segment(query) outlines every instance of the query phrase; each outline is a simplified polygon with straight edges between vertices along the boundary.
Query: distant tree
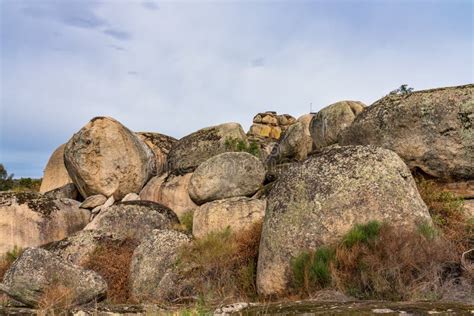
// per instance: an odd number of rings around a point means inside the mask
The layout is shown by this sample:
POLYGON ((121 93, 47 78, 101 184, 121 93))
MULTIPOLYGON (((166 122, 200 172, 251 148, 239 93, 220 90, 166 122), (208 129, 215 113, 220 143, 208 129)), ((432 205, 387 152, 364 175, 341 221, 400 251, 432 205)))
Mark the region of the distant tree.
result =
POLYGON ((406 95, 412 93, 414 90, 414 88, 410 87, 406 84, 404 84, 399 87, 399 88, 394 90, 389 93, 392 95, 406 95))
POLYGON ((12 189, 14 184, 13 177, 14 175, 12 174, 8 175, 8 173, 3 164, 0 163, 0 191, 6 191, 12 189))

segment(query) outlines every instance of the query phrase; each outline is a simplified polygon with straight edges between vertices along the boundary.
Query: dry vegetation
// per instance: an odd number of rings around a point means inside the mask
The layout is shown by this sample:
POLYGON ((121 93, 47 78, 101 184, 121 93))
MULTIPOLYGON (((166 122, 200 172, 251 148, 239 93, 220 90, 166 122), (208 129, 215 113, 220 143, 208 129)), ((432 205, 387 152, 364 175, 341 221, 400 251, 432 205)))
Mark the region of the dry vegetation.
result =
POLYGON ((72 289, 60 284, 53 284, 45 289, 39 301, 37 306, 39 315, 57 315, 66 314, 66 310, 67 310, 73 306, 74 293, 72 289))
POLYGON ((182 248, 179 254, 178 269, 184 278, 191 283, 192 291, 204 305, 235 301, 237 299, 256 299, 256 268, 261 231, 261 223, 257 223, 249 230, 233 234, 229 229, 222 232, 212 233, 201 239, 196 239, 188 246, 182 248))
POLYGON ((108 285, 107 300, 112 303, 118 304, 123 303, 132 303, 132 300, 129 285, 129 278, 130 266, 133 253, 138 244, 134 239, 126 239, 122 241, 104 241, 92 254, 87 262, 83 266, 87 269, 93 270, 102 276, 108 285))
POLYGON ((327 287, 334 288, 358 298, 367 299, 401 300, 438 299, 445 293, 453 291, 453 286, 462 278, 469 283, 474 283, 473 273, 461 265, 461 254, 474 247, 474 224, 464 216, 462 200, 447 192, 443 192, 432 181, 418 180, 420 194, 428 206, 434 225, 427 223, 420 223, 417 231, 398 228, 376 222, 370 222, 364 225, 356 225, 337 244, 324 246, 312 251, 303 252, 292 261, 293 284, 294 292, 302 296, 309 296, 319 290, 327 287))
POLYGON ((4 275, 13 263, 21 254, 23 250, 20 248, 15 246, 11 251, 9 251, 4 255, 0 258, 0 281, 2 280, 4 275))

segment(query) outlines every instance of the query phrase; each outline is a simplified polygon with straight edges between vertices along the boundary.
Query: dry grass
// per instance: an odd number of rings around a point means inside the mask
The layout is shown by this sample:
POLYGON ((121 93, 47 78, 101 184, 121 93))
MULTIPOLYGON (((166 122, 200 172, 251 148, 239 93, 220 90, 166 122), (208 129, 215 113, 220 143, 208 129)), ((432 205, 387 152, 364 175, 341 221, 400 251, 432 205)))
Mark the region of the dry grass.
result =
POLYGON ((417 182, 418 189, 422 198, 428 207, 435 226, 439 229, 446 238, 452 242, 452 246, 456 248, 457 253, 461 254, 469 249, 474 248, 474 223, 467 218, 464 212, 462 199, 457 197, 452 193, 443 191, 433 180, 418 179, 417 182))
POLYGON ((450 241, 441 237, 427 238, 418 232, 395 228, 384 224, 380 230, 378 238, 368 243, 356 243, 351 248, 341 244, 336 247, 335 261, 330 265, 333 278, 333 286, 351 295, 361 298, 396 300, 431 299, 439 298, 442 293, 445 283, 454 278, 458 277, 461 270, 457 255, 450 241))
POLYGON ((43 315, 55 315, 66 314, 66 310, 72 307, 74 302, 74 291, 70 288, 60 284, 53 284, 44 290, 43 294, 40 299, 37 306, 38 310, 38 314, 43 315))
POLYGON ((122 303, 133 303, 131 296, 129 284, 129 278, 130 266, 133 253, 138 244, 134 239, 126 239, 122 241, 106 241, 98 247, 83 266, 84 268, 92 270, 96 272, 104 278, 108 286, 107 299, 109 302, 117 304, 122 303))
POLYGON ((183 277, 191 282, 192 291, 205 304, 210 304, 231 302, 237 299, 253 299, 257 296, 256 291, 256 268, 261 231, 261 223, 257 223, 248 230, 234 234, 229 230, 210 234, 203 238, 194 240, 191 244, 182 248, 179 254, 178 268, 183 277))

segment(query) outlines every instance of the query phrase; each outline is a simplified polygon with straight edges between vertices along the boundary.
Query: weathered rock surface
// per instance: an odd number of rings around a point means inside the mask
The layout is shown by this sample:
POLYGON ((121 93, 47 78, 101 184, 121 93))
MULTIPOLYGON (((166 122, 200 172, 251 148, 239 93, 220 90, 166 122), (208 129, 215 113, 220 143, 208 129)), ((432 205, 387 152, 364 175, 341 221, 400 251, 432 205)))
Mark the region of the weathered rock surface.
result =
POLYGON ((181 176, 177 175, 170 175, 166 174, 159 177, 153 177, 147 184, 140 193, 140 199, 156 202, 168 207, 176 213, 179 218, 185 213, 193 209, 197 206, 191 199, 188 192, 189 184, 192 173, 188 173, 181 176))
POLYGON ((242 152, 228 152, 212 157, 200 165, 195 171, 191 177, 189 185, 189 194, 192 200, 198 204, 220 199, 239 196, 249 196, 256 192, 263 183, 265 176, 265 169, 260 160, 248 153, 242 152))
POLYGON ((296 122, 296 119, 290 115, 287 114, 277 115, 277 113, 272 111, 268 111, 263 113, 258 113, 253 119, 253 123, 250 128, 248 135, 250 137, 278 140, 283 132, 285 132, 287 128, 296 122))
POLYGON ((134 251, 130 272, 131 289, 133 297, 141 301, 155 302, 159 302, 167 299, 169 291, 173 290, 169 285, 167 280, 170 276, 170 274, 174 274, 173 268, 176 263, 179 250, 182 246, 190 242, 190 238, 186 234, 171 230, 153 230, 134 251))
POLYGON ((56 149, 51 156, 45 168, 40 188, 40 193, 44 193, 56 189, 73 182, 68 173, 65 166, 64 161, 64 149, 67 144, 63 144, 56 149))
POLYGON ((168 163, 171 173, 176 174, 182 174, 194 171, 201 163, 214 156, 224 152, 229 151, 225 144, 227 140, 231 139, 247 141, 246 136, 240 124, 236 123, 227 123, 202 129, 184 137, 174 144, 168 155, 168 163))
POLYGON ((43 294, 50 288, 57 286, 62 286, 70 291, 62 294, 69 295, 73 305, 78 305, 87 303, 104 297, 107 290, 107 284, 96 272, 85 270, 62 259, 44 249, 38 248, 29 248, 17 259, 6 273, 0 286, 0 290, 4 292, 14 299, 29 306, 36 306, 40 301, 43 294))
POLYGON ((383 147, 395 151, 412 170, 421 171, 428 175, 446 180, 474 180, 474 84, 462 86, 419 91, 404 95, 389 95, 379 100, 365 110, 341 136, 341 144, 370 144, 383 147))
POLYGON ((385 222, 395 226, 414 227, 420 222, 432 223, 429 213, 417 190, 413 177, 404 162, 392 151, 371 146, 348 146, 324 150, 320 155, 309 157, 305 162, 293 165, 277 180, 268 197, 259 254, 257 278, 258 289, 261 294, 268 295, 284 292, 288 287, 290 260, 305 250, 314 248, 326 243, 336 241, 355 224, 364 223, 374 220, 385 222))
POLYGON ((319 150, 330 145, 337 143, 340 133, 349 126, 350 126, 356 117, 363 112, 365 106, 362 102, 356 101, 340 101, 324 108, 314 115, 314 117, 311 122, 310 129, 311 134, 315 148, 319 150))
POLYGON ((43 246, 43 248, 73 264, 82 266, 83 264, 87 263, 91 255, 100 247, 105 244, 116 241, 118 242, 123 239, 119 239, 110 234, 97 230, 82 230, 62 240, 53 242, 43 246))
POLYGON ((76 200, 79 198, 79 193, 77 189, 73 183, 69 183, 63 186, 44 193, 45 196, 55 199, 60 199, 64 198, 76 200))
POLYGON ((313 141, 307 130, 304 125, 300 122, 296 122, 295 124, 291 125, 283 135, 268 158, 266 162, 268 164, 272 164, 279 163, 290 160, 294 160, 301 161, 306 159, 308 155, 312 148, 313 141))
POLYGON ((257 223, 262 221, 265 214, 266 202, 267 201, 244 197, 236 197, 228 199, 219 200, 203 204, 198 208, 194 210, 193 227, 193 235, 198 238, 203 237, 212 232, 222 231, 229 227, 234 232, 240 232, 251 228, 253 224, 257 223))
POLYGON ((103 205, 107 200, 107 197, 101 194, 95 194, 97 195, 92 195, 88 197, 82 202, 80 206, 81 208, 90 209, 94 209, 95 207, 103 205))
POLYGON ((63 199, 57 200, 36 193, 16 192, 5 192, 0 194, 0 255, 11 250, 16 246, 23 248, 45 244, 49 242, 62 239, 86 226, 89 221, 90 214, 89 210, 79 209, 79 202, 68 199, 63 199))
POLYGON ((141 140, 153 151, 155 159, 155 175, 161 175, 166 171, 167 167, 167 157, 172 147, 178 140, 174 138, 160 133, 142 132, 136 133, 141 140))
POLYGON ((95 117, 69 140, 64 150, 64 161, 69 174, 81 194, 86 197, 96 194, 101 194, 108 197, 113 195, 116 200, 120 200, 128 193, 133 192, 138 193, 154 172, 154 157, 152 151, 132 132, 116 120, 106 117, 95 117))
POLYGON ((155 202, 138 200, 140 201, 119 202, 100 212, 84 229, 87 230, 98 230, 112 234, 119 238, 125 238, 129 237, 138 240, 150 234, 153 229, 165 229, 172 228, 174 224, 179 224, 178 218, 174 212, 168 208, 155 202))

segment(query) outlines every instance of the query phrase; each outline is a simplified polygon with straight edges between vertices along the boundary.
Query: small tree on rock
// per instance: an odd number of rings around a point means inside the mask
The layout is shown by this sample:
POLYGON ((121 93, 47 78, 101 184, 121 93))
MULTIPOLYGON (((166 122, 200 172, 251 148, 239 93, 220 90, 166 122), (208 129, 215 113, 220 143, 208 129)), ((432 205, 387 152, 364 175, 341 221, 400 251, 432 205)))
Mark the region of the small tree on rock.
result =
POLYGON ((394 90, 389 93, 392 95, 406 95, 412 93, 414 90, 414 88, 410 87, 406 84, 402 84, 399 88, 394 90))

